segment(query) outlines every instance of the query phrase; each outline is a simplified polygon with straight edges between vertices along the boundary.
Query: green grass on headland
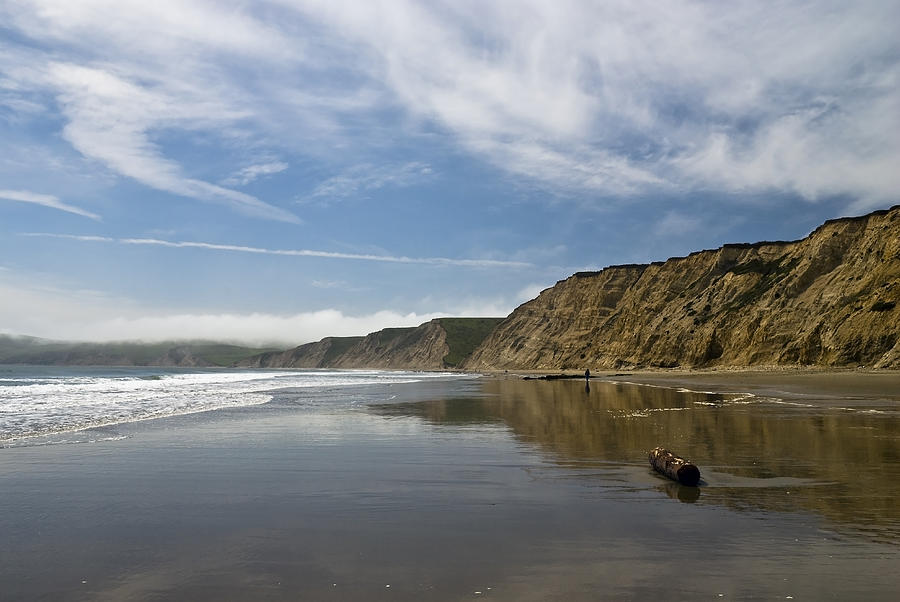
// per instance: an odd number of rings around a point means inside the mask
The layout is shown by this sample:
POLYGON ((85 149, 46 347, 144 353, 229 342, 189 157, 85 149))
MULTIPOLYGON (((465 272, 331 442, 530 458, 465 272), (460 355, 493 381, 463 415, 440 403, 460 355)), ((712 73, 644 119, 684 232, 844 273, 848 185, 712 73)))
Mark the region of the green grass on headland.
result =
POLYGON ((505 318, 440 318, 438 321, 447 333, 446 340, 450 351, 443 359, 444 366, 454 368, 462 364, 497 326, 505 318))
POLYGON ((361 341, 365 338, 361 336, 352 336, 348 337, 329 337, 330 345, 323 357, 320 365, 329 366, 333 360, 339 357, 349 350, 349 349, 361 341))
POLYGON ((266 352, 280 350, 277 348, 250 348, 236 345, 213 343, 202 343, 198 344, 187 344, 193 354, 198 356, 215 365, 224 367, 231 366, 244 359, 266 352))

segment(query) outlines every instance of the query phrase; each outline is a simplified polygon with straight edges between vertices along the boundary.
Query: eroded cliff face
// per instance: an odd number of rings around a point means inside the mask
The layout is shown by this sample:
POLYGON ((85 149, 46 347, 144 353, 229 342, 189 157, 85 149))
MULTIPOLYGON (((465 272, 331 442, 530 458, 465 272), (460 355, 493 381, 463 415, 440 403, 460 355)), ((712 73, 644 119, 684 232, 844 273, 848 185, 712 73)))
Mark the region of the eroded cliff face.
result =
POLYGON ((690 367, 788 365, 900 367, 900 206, 861 217, 828 221, 802 241, 730 245, 648 265, 610 267, 599 272, 575 274, 519 307, 491 334, 463 365, 468 369, 526 369, 543 370, 639 367, 690 367))
POLYGON ((307 369, 322 368, 357 369, 361 368, 431 370, 445 368, 443 358, 448 354, 447 335, 439 320, 434 320, 416 327, 406 328, 390 328, 375 332, 363 337, 331 337, 284 351, 265 353, 237 364, 242 367, 291 368, 303 368, 307 369))
POLYGON ((270 368, 288 368, 311 369, 330 367, 331 360, 337 357, 355 344, 361 341, 364 337, 328 337, 317 342, 308 343, 288 350, 269 352, 257 355, 237 363, 237 367, 270 368))
POLYGON ((446 333, 436 319, 414 328, 401 328, 387 329, 369 334, 335 361, 331 367, 340 368, 411 369, 416 370, 439 369, 443 367, 443 358, 450 352, 446 340, 446 333))

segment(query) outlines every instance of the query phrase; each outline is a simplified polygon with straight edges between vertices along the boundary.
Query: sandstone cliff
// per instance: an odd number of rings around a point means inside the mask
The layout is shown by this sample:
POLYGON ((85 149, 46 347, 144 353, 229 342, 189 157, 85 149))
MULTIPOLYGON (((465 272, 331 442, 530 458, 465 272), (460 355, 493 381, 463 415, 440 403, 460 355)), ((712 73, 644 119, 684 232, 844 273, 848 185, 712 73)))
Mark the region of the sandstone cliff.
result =
POLYGON ((331 367, 342 368, 417 369, 423 370, 443 367, 442 359, 449 351, 446 341, 446 334, 437 321, 431 321, 418 327, 412 328, 389 328, 368 335, 344 354, 337 358, 331 367))
POLYGON ((235 365, 239 367, 268 368, 293 368, 310 369, 330 367, 333 360, 338 357, 363 339, 363 337, 328 337, 320 341, 306 344, 283 351, 273 351, 264 353, 242 360, 235 365))
POLYGON ((513 311, 463 365, 468 369, 526 369, 543 370, 638 367, 696 367, 782 365, 862 366, 900 369, 900 206, 861 217, 828 221, 801 241, 729 245, 649 265, 613 266, 598 272, 574 274, 513 311))

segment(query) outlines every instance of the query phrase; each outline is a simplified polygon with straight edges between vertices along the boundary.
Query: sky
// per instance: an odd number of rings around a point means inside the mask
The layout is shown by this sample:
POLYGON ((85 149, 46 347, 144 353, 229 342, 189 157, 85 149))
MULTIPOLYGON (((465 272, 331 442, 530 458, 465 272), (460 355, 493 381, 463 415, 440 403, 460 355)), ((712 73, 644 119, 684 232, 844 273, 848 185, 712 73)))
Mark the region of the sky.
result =
POLYGON ((345 0, 0 0, 0 332, 69 340, 204 339, 295 345, 333 335, 360 335, 386 327, 416 325, 438 316, 501 316, 576 271, 661 260, 726 243, 800 239, 825 220, 900 204, 900 2, 892 1, 683 2, 527 0, 345 0))

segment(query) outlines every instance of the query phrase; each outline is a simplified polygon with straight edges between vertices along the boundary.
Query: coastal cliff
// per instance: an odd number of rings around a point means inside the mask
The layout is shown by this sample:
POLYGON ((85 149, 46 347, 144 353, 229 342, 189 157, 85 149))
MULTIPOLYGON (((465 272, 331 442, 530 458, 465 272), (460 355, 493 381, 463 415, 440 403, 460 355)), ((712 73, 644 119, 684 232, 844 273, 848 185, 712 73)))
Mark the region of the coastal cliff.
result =
POLYGON ((345 353, 336 359, 330 367, 341 368, 412 369, 419 370, 443 368, 442 359, 449 351, 446 341, 446 333, 437 321, 433 320, 414 328, 389 328, 369 334, 345 353))
POLYGON ((502 318, 437 318, 417 327, 384 329, 361 337, 330 337, 285 351, 265 353, 239 362, 238 367, 295 368, 325 368, 348 369, 357 368, 431 370, 457 368, 485 338, 496 325, 501 322, 502 318))
POLYGON ((543 292, 535 299, 522 305, 503 321, 462 366, 471 370, 502 369, 558 370, 592 368, 778 366, 860 366, 900 369, 900 206, 859 217, 828 221, 802 240, 733 244, 647 265, 613 266, 597 272, 577 273, 543 292))
POLYGON ((306 344, 290 349, 282 351, 272 351, 246 358, 237 363, 236 367, 265 368, 291 368, 310 369, 331 367, 332 361, 357 343, 361 341, 364 337, 327 337, 319 341, 306 344))

